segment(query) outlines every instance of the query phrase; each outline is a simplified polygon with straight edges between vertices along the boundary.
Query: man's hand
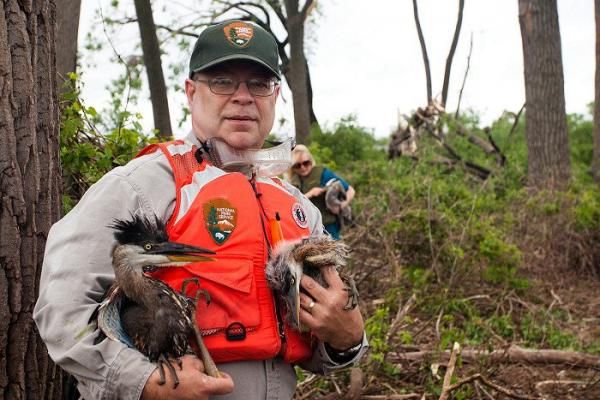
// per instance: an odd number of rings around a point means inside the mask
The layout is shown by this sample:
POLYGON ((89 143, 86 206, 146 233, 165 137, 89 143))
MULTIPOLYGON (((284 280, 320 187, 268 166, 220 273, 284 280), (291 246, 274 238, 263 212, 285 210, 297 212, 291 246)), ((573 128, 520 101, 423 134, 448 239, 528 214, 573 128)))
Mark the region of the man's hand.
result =
POLYGON ((305 195, 308 199, 309 197, 309 199, 320 195, 326 191, 326 189, 321 187, 315 187, 306 192, 305 195))
POLYGON ((179 381, 179 385, 174 389, 174 383, 173 378, 169 371, 165 371, 166 384, 159 386, 159 370, 157 369, 151 374, 143 389, 142 400, 166 399, 181 400, 206 400, 212 395, 226 394, 233 391, 234 385, 232 378, 228 375, 221 372, 221 378, 214 378, 209 376, 204 373, 204 365, 196 356, 190 355, 186 355, 181 358, 182 364, 181 371, 177 365, 174 365, 179 381))
POLYGON ((343 310, 348 301, 348 293, 344 288, 344 284, 336 270, 332 267, 322 268, 322 274, 329 287, 325 288, 305 274, 302 278, 301 285, 309 294, 301 293, 301 305, 300 318, 303 325, 309 328, 314 335, 323 342, 328 343, 333 349, 343 351, 360 343, 363 337, 364 323, 362 316, 358 307, 351 310, 343 310), (310 308, 311 301, 315 304, 310 308))

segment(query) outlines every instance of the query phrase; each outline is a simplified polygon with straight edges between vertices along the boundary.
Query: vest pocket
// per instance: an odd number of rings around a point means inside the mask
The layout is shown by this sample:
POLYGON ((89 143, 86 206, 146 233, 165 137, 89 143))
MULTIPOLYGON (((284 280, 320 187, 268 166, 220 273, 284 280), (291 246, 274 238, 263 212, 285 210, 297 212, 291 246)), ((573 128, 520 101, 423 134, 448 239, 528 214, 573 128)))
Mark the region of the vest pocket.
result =
POLYGON ((197 307, 197 318, 199 327, 204 335, 211 335, 225 330, 233 324, 241 326, 247 330, 251 330, 257 327, 261 320, 257 290, 253 274, 253 263, 251 257, 243 256, 221 255, 216 262, 193 264, 184 268, 199 280, 198 284, 190 283, 186 289, 186 296, 193 298, 198 298, 197 307))

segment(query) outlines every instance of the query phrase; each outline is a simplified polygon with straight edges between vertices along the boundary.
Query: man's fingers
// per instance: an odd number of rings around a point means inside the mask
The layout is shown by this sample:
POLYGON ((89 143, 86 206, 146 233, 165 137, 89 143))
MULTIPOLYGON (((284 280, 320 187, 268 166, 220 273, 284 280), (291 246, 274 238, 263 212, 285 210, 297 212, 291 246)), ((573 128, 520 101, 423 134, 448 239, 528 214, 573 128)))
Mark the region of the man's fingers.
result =
POLYGON ((324 288, 317 282, 308 275, 303 275, 300 282, 301 286, 308 294, 312 298, 316 301, 321 301, 326 298, 327 294, 327 290, 324 288))
POLYGON ((188 367, 193 369, 204 373, 205 370, 203 362, 197 357, 195 355, 187 354, 180 358, 181 359, 183 367, 184 368, 188 368, 188 367))
POLYGON ((339 275, 338 271, 333 267, 328 267, 320 269, 322 274, 329 287, 336 289, 340 289, 344 288, 344 284, 339 275))
POLYGON ((233 379, 227 374, 221 371, 220 372, 221 377, 217 378, 211 377, 206 375, 204 380, 207 393, 218 395, 221 395, 230 393, 233 391, 234 387, 233 379))

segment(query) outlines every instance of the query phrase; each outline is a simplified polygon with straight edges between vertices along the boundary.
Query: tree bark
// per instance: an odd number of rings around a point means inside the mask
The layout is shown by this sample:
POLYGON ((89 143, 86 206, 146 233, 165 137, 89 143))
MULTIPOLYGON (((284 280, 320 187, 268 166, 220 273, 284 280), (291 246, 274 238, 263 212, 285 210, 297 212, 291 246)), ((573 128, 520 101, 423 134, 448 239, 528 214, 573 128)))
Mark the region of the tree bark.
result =
POLYGON ((600 0, 595 0, 595 12, 596 34, 596 60, 595 83, 594 121, 594 145, 592 165, 592 173, 596 182, 600 185, 600 0))
POLYGON ((312 3, 312 0, 307 0, 302 10, 299 10, 299 0, 285 0, 285 5, 287 17, 287 27, 290 50, 290 69, 289 74, 291 78, 290 85, 292 92, 296 138, 297 143, 306 143, 310 135, 310 114, 309 110, 306 61, 304 53, 304 33, 305 11, 308 4, 312 3))
POLYGON ((562 65, 560 35, 556 0, 519 0, 519 18, 523 47, 525 86, 527 110, 525 123, 528 153, 528 181, 530 186, 537 189, 548 189, 565 187, 570 178, 570 170, 569 147, 566 122, 563 69, 562 65))
POLYGON ((26 1, 6 0, 0 6, 0 171, 0 258, 2 265, 0 269, 0 396, 4 399, 52 399, 61 397, 61 373, 52 363, 33 323, 32 312, 39 288, 39 279, 47 234, 51 226, 60 216, 59 116, 57 96, 57 75, 55 54, 55 0, 26 1))
POLYGON ((56 0, 57 9, 61 11, 57 13, 56 30, 56 60, 59 85, 65 81, 69 81, 67 73, 76 72, 77 60, 78 29, 80 17, 81 0, 56 0))
POLYGON ((167 140, 172 136, 172 132, 167 92, 164 77, 161 60, 160 48, 156 32, 150 0, 134 0, 141 39, 143 52, 143 57, 148 79, 152 106, 153 110, 154 126, 158 131, 161 138, 167 140))

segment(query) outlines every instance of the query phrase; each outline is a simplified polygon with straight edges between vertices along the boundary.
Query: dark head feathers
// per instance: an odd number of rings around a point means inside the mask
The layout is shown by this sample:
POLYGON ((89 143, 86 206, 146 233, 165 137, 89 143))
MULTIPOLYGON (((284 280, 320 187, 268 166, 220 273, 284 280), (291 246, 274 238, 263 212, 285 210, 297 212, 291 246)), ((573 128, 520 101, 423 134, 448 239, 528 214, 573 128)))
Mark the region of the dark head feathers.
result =
POLYGON ((154 218, 137 215, 132 215, 131 219, 127 220, 123 220, 115 219, 109 227, 115 229, 114 235, 119 244, 141 244, 149 242, 158 243, 168 241, 165 225, 155 214, 154 218))

